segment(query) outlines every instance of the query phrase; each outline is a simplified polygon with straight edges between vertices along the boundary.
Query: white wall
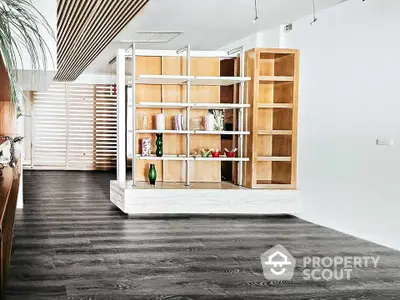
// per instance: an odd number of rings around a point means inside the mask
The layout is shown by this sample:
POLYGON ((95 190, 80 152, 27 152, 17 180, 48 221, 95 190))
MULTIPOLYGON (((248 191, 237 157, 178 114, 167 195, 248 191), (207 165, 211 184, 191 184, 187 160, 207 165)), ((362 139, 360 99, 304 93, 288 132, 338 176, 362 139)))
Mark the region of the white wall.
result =
MULTIPOLYGON (((33 5, 43 16, 47 21, 54 32, 55 37, 56 36, 57 24, 57 1, 51 0, 32 0, 33 5)), ((46 42, 49 47, 49 51, 47 53, 48 66, 47 67, 48 70, 56 70, 56 42, 41 25, 38 25, 40 34, 44 38, 46 42)), ((22 60, 17 62, 20 70, 32 70, 31 60, 28 52, 22 44, 20 48, 22 60)))
MULTIPOLYGON (((47 43, 49 49, 47 52, 47 71, 41 70, 40 71, 34 70, 32 72, 32 65, 29 53, 24 46, 20 45, 21 56, 21 60, 18 61, 18 83, 24 91, 29 91, 33 90, 38 91, 46 91, 48 87, 51 83, 56 72, 56 40, 41 26, 39 26, 40 33, 47 43)), ((57 1, 53 0, 33 0, 32 3, 35 7, 43 16, 47 21, 54 32, 55 37, 57 34, 57 1)))
POLYGON ((298 172, 299 186, 304 201, 302 217, 323 225, 395 248, 400 249, 400 110, 399 78, 400 64, 400 41, 398 37, 398 28, 400 28, 400 0, 368 0, 364 2, 357 0, 350 1, 318 14, 318 22, 310 26, 311 17, 295 22, 292 31, 283 37, 283 47, 296 48, 301 50, 299 116, 299 167, 298 172), (379 146, 375 144, 377 137, 393 138, 395 143, 392 147, 379 146))
POLYGON ((243 46, 245 50, 247 50, 258 47, 259 48, 278 48, 280 43, 280 31, 281 31, 280 27, 276 27, 278 28, 267 29, 245 37, 239 40, 233 42, 220 48, 217 50, 224 51, 228 51, 237 47, 243 46))
MULTIPOLYGON (((303 199, 301 218, 400 250, 400 94, 398 89, 400 66, 400 40, 397 35, 400 24, 400 0, 350 0, 339 5, 317 13, 318 21, 311 27, 312 16, 293 22, 293 31, 286 33, 280 30, 278 46, 300 49, 299 143, 298 185, 303 199), (394 139, 394 145, 390 147, 376 145, 376 137, 394 139)), ((275 47, 277 30, 268 30, 263 39, 261 31, 256 36, 256 47, 275 47)), ((250 39, 245 38, 229 45, 238 45, 250 39)))

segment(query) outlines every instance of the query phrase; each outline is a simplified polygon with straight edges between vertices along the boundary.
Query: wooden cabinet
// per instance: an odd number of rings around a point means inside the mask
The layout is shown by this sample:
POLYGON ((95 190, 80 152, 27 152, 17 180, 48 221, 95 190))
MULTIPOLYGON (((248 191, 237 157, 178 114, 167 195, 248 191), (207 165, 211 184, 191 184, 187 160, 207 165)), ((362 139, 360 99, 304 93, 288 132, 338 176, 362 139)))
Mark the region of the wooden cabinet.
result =
POLYGON ((299 50, 283 49, 253 49, 246 52, 246 75, 252 78, 247 87, 247 103, 252 105, 249 111, 247 130, 251 131, 251 135, 247 137, 245 155, 251 160, 245 163, 244 185, 251 188, 282 189, 296 189, 297 157, 297 114, 299 67, 299 50))

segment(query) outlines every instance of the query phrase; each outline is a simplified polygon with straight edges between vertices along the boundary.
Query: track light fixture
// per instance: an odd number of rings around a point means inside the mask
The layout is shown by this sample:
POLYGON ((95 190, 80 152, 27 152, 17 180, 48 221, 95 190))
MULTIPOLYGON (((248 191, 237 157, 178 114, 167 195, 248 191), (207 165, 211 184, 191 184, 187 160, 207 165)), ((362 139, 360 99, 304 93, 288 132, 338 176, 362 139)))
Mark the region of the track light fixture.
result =
MULTIPOLYGON (((314 25, 318 20, 317 16, 316 18, 316 13, 315 0, 311 0, 312 2, 312 9, 313 19, 310 23, 310 25, 314 25)), ((339 3, 339 4, 345 2, 349 0, 341 0, 339 3)), ((365 2, 365 0, 362 0, 362 2, 365 2)))
POLYGON ((312 4, 313 18, 312 22, 309 24, 312 25, 318 20, 316 16, 315 1, 316 0, 312 0, 312 4))
POLYGON ((257 23, 255 22, 259 19, 258 6, 257 0, 254 0, 255 16, 254 20, 253 18, 253 23, 257 23))

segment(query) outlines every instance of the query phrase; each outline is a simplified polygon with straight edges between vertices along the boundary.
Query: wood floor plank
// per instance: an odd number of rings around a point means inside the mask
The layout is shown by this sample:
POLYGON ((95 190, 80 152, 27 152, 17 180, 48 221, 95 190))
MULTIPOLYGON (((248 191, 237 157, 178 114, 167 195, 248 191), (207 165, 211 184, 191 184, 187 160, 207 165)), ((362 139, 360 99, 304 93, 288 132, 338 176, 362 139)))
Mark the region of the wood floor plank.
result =
POLYGON ((11 275, 8 292, 8 299, 68 300, 171 299, 286 299, 400 299, 400 253, 393 250, 288 216, 275 217, 233 216, 176 216, 172 217, 152 216, 145 218, 129 218, 109 203, 109 181, 115 177, 114 173, 98 172, 26 171, 24 181, 24 209, 17 212, 16 220, 14 249, 11 264, 11 275), (305 256, 363 256, 380 255, 379 268, 359 268, 354 270, 350 281, 304 281, 302 277, 303 266, 298 263, 293 280, 289 282, 273 282, 265 280, 259 256, 277 243, 284 245, 299 262, 305 256))

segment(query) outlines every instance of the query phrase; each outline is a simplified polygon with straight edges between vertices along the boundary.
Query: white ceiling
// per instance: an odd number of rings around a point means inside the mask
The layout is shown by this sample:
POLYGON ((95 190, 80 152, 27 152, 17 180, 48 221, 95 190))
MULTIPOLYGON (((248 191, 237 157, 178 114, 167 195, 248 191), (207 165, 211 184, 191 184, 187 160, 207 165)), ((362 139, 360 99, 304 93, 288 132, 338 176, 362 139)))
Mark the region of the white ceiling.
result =
MULTIPOLYGON (((258 31, 275 27, 306 16, 312 14, 312 0, 258 0, 259 20, 255 23, 251 22, 255 17, 254 0, 151 0, 93 62, 85 71, 86 74, 111 74, 111 69, 108 63, 115 55, 118 48, 126 48, 130 45, 119 42, 131 39, 133 33, 143 31, 178 31, 184 33, 168 43, 150 44, 137 44, 138 49, 177 49, 190 43, 193 50, 214 50, 258 31)), ((342 0, 315 0, 317 12, 344 1, 342 0)))

